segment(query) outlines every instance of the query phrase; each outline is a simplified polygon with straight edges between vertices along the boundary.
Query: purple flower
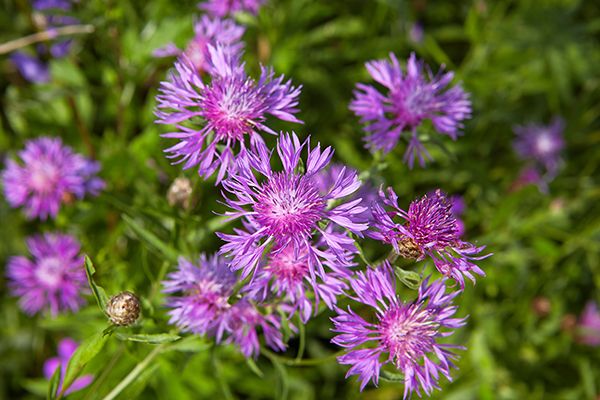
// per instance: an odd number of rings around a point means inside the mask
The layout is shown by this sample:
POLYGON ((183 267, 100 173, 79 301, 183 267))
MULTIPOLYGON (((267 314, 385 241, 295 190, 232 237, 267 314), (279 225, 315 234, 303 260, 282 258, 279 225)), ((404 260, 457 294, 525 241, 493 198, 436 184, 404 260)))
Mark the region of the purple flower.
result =
POLYGON ((21 296, 18 303, 22 311, 31 316, 38 312, 49 309, 52 316, 56 316, 60 312, 65 312, 69 310, 75 312, 86 302, 79 293, 87 293, 88 282, 84 268, 84 258, 79 253, 81 247, 77 240, 66 234, 45 232, 43 236, 35 235, 26 239, 28 249, 33 257, 33 262, 24 256, 14 256, 10 257, 6 266, 6 276, 8 280, 8 286, 13 296, 21 296))
MULTIPOLYGON (((52 376, 56 370, 60 365, 60 382, 58 386, 58 393, 61 393, 67 371, 67 367, 71 358, 79 346, 79 344, 69 337, 67 337, 58 342, 58 357, 51 357, 44 362, 44 377, 49 380, 52 379, 52 376)), ((94 381, 94 375, 89 374, 81 376, 73 381, 69 387, 65 392, 65 396, 82 389, 94 381)))
MULTIPOLYGON (((320 193, 324 195, 328 194, 333 187, 341 171, 346 168, 344 177, 357 174, 357 171, 340 163, 334 163, 327 169, 321 171, 314 176, 314 178, 320 193)), ((370 210, 371 203, 374 201, 379 201, 379 196, 377 190, 371 186, 368 181, 363 181, 363 182, 359 190, 354 193, 350 198, 350 200, 361 199, 359 205, 366 208, 364 212, 358 216, 368 221, 372 219, 372 214, 370 210)))
POLYGON ((34 83, 48 83, 50 79, 49 67, 36 57, 27 54, 20 51, 15 51, 10 54, 10 59, 13 64, 19 71, 23 78, 28 81, 34 83))
POLYGON ((59 9, 65 11, 70 11, 72 7, 71 1, 65 0, 36 0, 32 2, 32 8, 37 11, 44 11, 52 9, 59 9))
POLYGON ((447 134, 454 140, 462 133, 457 129, 464 127, 460 121, 471 116, 471 102, 468 98, 469 94, 464 92, 460 83, 443 92, 454 76, 453 72, 443 73, 444 65, 435 77, 426 65, 429 81, 423 76, 424 60, 417 61, 413 52, 408 61, 406 76, 404 75, 394 54, 390 53, 391 63, 384 59, 366 63, 367 70, 375 80, 389 89, 387 96, 383 95, 372 86, 358 83, 356 87, 362 91, 354 91, 355 97, 351 102, 349 108, 361 117, 360 123, 369 122, 364 129, 369 135, 364 139, 373 152, 383 148, 384 154, 390 151, 397 145, 402 132, 405 128, 412 131, 412 138, 405 153, 403 163, 408 160, 409 168, 413 166, 415 152, 421 165, 425 167, 424 154, 431 160, 433 160, 417 137, 417 129, 424 119, 430 119, 436 131, 441 134, 447 134))
POLYGON ((461 319, 451 318, 459 307, 451 305, 453 300, 459 292, 445 293, 444 280, 437 280, 428 285, 429 277, 424 280, 418 291, 418 297, 415 302, 403 303, 395 293, 395 285, 390 266, 386 261, 382 268, 358 272, 351 284, 356 296, 350 298, 374 308, 377 314, 377 323, 368 323, 348 306, 348 312, 335 307, 338 316, 332 319, 336 328, 331 330, 340 334, 331 339, 333 343, 348 349, 347 353, 337 358, 340 364, 351 365, 346 377, 358 374, 362 391, 370 379, 377 385, 382 365, 390 363, 403 372, 405 385, 404 398, 409 397, 414 390, 421 397, 421 387, 428 396, 435 388, 439 389, 437 381, 440 373, 452 382, 449 372, 450 367, 456 368, 452 361, 459 358, 449 348, 465 349, 464 347, 436 343, 436 338, 450 336, 454 331, 440 332, 441 327, 455 329, 465 325, 466 317, 461 319), (440 364, 429 359, 426 353, 434 353, 440 364), (383 362, 379 362, 383 353, 388 353, 387 359, 383 362), (418 363, 423 359, 423 364, 418 363))
POLYGON ((212 79, 210 84, 204 84, 198 73, 185 58, 175 63, 177 74, 173 73, 170 82, 162 82, 159 90, 164 94, 156 96, 159 103, 156 113, 159 119, 157 123, 174 124, 182 131, 161 135, 165 137, 181 139, 179 143, 165 151, 173 154, 168 158, 182 157, 177 162, 185 161, 184 170, 199 164, 199 174, 208 177, 221 165, 216 183, 221 181, 226 171, 234 162, 232 147, 239 142, 241 154, 246 153, 245 136, 249 134, 251 145, 264 141, 257 130, 261 130, 276 135, 274 131, 263 124, 266 113, 287 121, 302 123, 292 115, 298 111, 295 107, 298 103, 297 99, 301 87, 293 88, 290 81, 283 83, 283 76, 275 79, 273 71, 261 66, 261 77, 257 82, 247 77, 244 71, 244 64, 240 64, 240 54, 234 55, 227 47, 207 45, 212 65, 209 71, 212 79), (198 117, 204 118, 204 126, 201 130, 190 129, 177 124, 198 117), (217 152, 217 144, 221 148, 217 152), (215 154, 218 158, 213 162, 215 154))
POLYGON ((182 292, 184 296, 176 297, 169 297, 165 299, 167 307, 172 308, 167 314, 171 316, 169 324, 174 324, 184 332, 190 331, 195 334, 203 335, 219 325, 223 312, 229 308, 228 299, 233 293, 233 289, 238 280, 236 276, 228 267, 223 259, 215 255, 208 258, 203 254, 199 257, 198 266, 180 256, 176 271, 167 275, 168 280, 162 281, 164 293, 182 292))
POLYGON ((578 323, 580 332, 579 339, 588 346, 600 346, 600 315, 598 305, 595 301, 591 300, 586 303, 585 308, 581 315, 578 323))
POLYGON ((254 15, 257 15, 261 5, 264 5, 265 1, 263 0, 208 0, 208 1, 199 3, 198 8, 207 12, 212 15, 215 15, 219 17, 223 17, 228 14, 233 15, 243 11, 246 11, 254 15))
POLYGON ((534 166, 526 166, 521 169, 517 178, 512 184, 509 190, 511 191, 515 191, 519 190, 528 185, 535 184, 538 188, 541 193, 545 194, 549 192, 549 188, 548 185, 540 173, 538 169, 534 166))
POLYGON ((2 182, 6 199, 13 208, 24 206, 25 215, 30 219, 38 217, 42 220, 46 220, 47 216, 56 217, 60 208, 62 200, 71 194, 81 199, 87 192, 97 196, 99 190, 104 189, 104 182, 93 175, 100 169, 100 163, 89 160, 81 155, 73 152, 71 147, 63 145, 61 138, 40 137, 25 143, 25 149, 19 152, 19 156, 24 163, 23 167, 12 159, 6 159, 6 169, 1 172, 2 182))
POLYGON ((525 126, 515 125, 513 129, 517 137, 513 142, 513 146, 518 155, 523 159, 533 159, 545 167, 548 172, 551 176, 555 176, 560 160, 560 151, 566 146, 562 134, 566 123, 560 118, 553 118, 548 126, 530 123, 525 126))
POLYGON ((254 359, 258 358, 259 348, 258 334, 256 329, 259 325, 262 329, 266 344, 276 351, 284 351, 286 348, 282 340, 282 333, 279 331, 280 327, 280 316, 272 315, 263 316, 258 310, 248 299, 244 297, 224 312, 214 333, 216 334, 216 342, 225 344, 232 343, 239 348, 244 357, 249 358, 254 355, 254 359), (228 333, 228 337, 224 342, 222 339, 224 332, 228 333))
POLYGON ((387 188, 387 197, 383 190, 383 184, 380 188, 380 197, 385 205, 393 208, 393 211, 386 212, 384 208, 377 203, 373 203, 372 211, 375 221, 371 226, 377 228, 379 232, 370 231, 366 232, 372 238, 392 244, 396 253, 406 258, 423 260, 427 254, 432 258, 437 269, 447 277, 455 279, 460 285, 462 291, 464 291, 464 280, 463 275, 475 282, 472 272, 485 276, 485 272, 469 260, 480 260, 492 254, 476 257, 472 256, 479 253, 486 247, 478 247, 468 242, 462 241, 459 236, 459 228, 456 218, 452 213, 453 202, 445 197, 439 189, 434 196, 425 196, 412 202, 407 212, 399 208, 397 196, 391 187, 387 188), (403 223, 396 223, 392 220, 396 215, 404 219, 403 223))
POLYGON ((226 198, 226 204, 233 210, 225 213, 232 218, 245 217, 245 230, 236 230, 234 234, 216 233, 225 243, 219 252, 233 257, 230 266, 233 270, 243 269, 242 278, 248 276, 259 262, 266 248, 272 246, 281 251, 291 244, 297 261, 302 250, 307 252, 306 258, 312 282, 315 282, 315 268, 322 279, 326 280, 322 259, 343 264, 348 262, 346 258, 348 252, 355 253, 354 242, 346 233, 337 232, 329 227, 345 228, 362 237, 361 232, 368 227, 358 216, 365 208, 358 206, 360 199, 340 204, 329 210, 328 203, 352 194, 361 186, 355 174, 345 177, 345 169, 341 171, 329 193, 324 195, 319 192, 314 176, 328 165, 333 154, 330 146, 322 152, 319 144, 311 150, 307 140, 302 145, 295 133, 280 136, 277 142, 277 149, 284 171, 272 172, 270 164, 271 151, 261 142, 257 143, 256 152, 251 152, 245 157, 238 159, 238 173, 222 183, 225 190, 236 196, 237 200, 226 198), (306 146, 309 153, 304 172, 298 172, 301 151, 306 146), (325 243, 330 252, 318 249, 311 239, 317 244, 317 238, 325 243), (266 179, 259 183, 252 169, 263 175, 266 179))
POLYGON ((328 266, 332 272, 326 274, 326 278, 319 282, 312 282, 308 265, 306 250, 301 250, 296 258, 293 246, 288 245, 284 250, 274 249, 270 255, 267 263, 259 268, 255 278, 247 287, 249 297, 262 301, 269 299, 270 295, 281 297, 290 305, 290 319, 298 309, 302 323, 306 323, 310 318, 313 307, 313 303, 306 294, 312 289, 315 297, 314 304, 314 312, 318 312, 318 305, 320 300, 324 301, 328 308, 332 309, 337 302, 337 296, 341 295, 348 286, 343 280, 348 278, 351 272, 347 269, 347 265, 338 266, 328 262, 328 266))
POLYGON ((184 51, 180 50, 172 43, 154 50, 153 56, 157 57, 180 56, 185 54, 198 73, 205 73, 210 67, 210 62, 206 59, 209 44, 214 46, 218 43, 230 45, 229 49, 234 55, 240 52, 245 43, 239 41, 245 31, 245 27, 236 25, 234 20, 230 19, 221 19, 216 16, 213 20, 207 15, 202 15, 200 21, 194 20, 194 27, 195 37, 189 42, 184 51))
POLYGON ((424 42, 425 37, 424 30, 424 26, 422 22, 418 21, 414 23, 410 26, 409 32, 409 36, 410 40, 417 44, 422 45, 424 42))
MULTIPOLYGON (((462 196, 458 195, 453 195, 449 197, 446 194, 442 189, 440 192, 442 196, 446 197, 448 201, 452 203, 452 208, 451 206, 450 211, 456 220, 457 228, 457 236, 461 237, 465 232, 465 226, 463 221, 459 217, 466 209, 466 203, 462 196)), ((426 193, 430 197, 435 197, 437 191, 433 190, 426 193)))

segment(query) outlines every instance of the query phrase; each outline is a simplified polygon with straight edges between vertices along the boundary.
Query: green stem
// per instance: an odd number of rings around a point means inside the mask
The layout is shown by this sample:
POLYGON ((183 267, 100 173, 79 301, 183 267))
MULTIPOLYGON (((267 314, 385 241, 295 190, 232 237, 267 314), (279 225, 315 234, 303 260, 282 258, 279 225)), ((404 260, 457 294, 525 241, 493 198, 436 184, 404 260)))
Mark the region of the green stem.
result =
POLYGON ((298 360, 280 356, 273 352, 261 346, 260 351, 263 355, 272 360, 277 360, 286 365, 291 366, 310 366, 317 365, 331 361, 335 360, 339 356, 343 355, 345 352, 345 350, 341 350, 335 353, 330 356, 320 359, 298 360))
POLYGON ((298 311, 298 316, 299 324, 298 322, 299 332, 299 347, 297 355, 295 361, 299 362, 301 361, 304 354, 306 341, 305 332, 305 326, 300 317, 300 311, 298 311))
POLYGON ((95 393, 96 395, 98 389, 102 383, 106 378, 122 354, 124 350, 124 343, 121 343, 119 348, 107 365, 104 369, 103 372, 98 379, 95 380, 94 385, 90 389, 87 394, 84 400, 89 400, 95 393))
POLYGON ((147 355, 145 359, 141 362, 102 400, 112 400, 118 395, 138 377, 141 373, 156 356, 166 347, 167 343, 164 343, 154 348, 148 355, 147 355))

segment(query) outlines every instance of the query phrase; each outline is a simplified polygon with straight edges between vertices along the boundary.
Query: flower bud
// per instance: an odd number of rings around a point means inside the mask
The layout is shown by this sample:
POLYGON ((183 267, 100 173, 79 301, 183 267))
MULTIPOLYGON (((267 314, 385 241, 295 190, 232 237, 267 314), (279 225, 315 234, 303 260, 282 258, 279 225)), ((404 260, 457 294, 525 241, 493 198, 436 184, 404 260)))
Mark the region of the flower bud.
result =
POLYGON ((122 292, 110 298, 106 308, 106 313, 109 317, 111 323, 117 325, 128 326, 135 322, 138 318, 140 313, 140 304, 139 299, 135 294, 128 292, 122 292))
POLYGON ((172 207, 176 205, 183 209, 187 208, 190 200, 190 196, 192 192, 192 188, 191 181, 187 178, 176 178, 170 187, 167 194, 167 200, 172 207))
POLYGON ((548 298, 542 297, 537 297, 533 299, 531 303, 531 307, 533 311, 537 316, 542 318, 547 316, 550 313, 551 309, 551 303, 548 298))

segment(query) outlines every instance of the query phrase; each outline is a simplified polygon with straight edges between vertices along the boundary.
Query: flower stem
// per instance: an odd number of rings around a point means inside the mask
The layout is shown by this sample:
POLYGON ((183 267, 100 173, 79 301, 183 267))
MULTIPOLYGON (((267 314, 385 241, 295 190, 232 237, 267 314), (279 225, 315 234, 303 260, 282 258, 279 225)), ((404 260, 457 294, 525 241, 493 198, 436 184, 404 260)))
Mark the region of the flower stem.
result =
POLYGON ((83 33, 91 33, 95 30, 94 25, 71 25, 63 27, 50 29, 7 42, 0 45, 0 54, 5 54, 34 43, 46 41, 53 39, 59 36, 83 33))
POLYGON ((90 389, 87 394, 84 400, 88 400, 95 394, 96 394, 98 389, 104 380, 108 375, 122 354, 124 350, 124 343, 121 343, 119 348, 107 365, 98 379, 94 383, 94 384, 90 389))
POLYGON ((308 366, 317 365, 335 360, 337 357, 342 355, 345 351, 343 349, 327 357, 319 359, 298 360, 280 356, 273 352, 261 346, 260 351, 263 355, 272 360, 276 360, 286 365, 291 366, 308 366))

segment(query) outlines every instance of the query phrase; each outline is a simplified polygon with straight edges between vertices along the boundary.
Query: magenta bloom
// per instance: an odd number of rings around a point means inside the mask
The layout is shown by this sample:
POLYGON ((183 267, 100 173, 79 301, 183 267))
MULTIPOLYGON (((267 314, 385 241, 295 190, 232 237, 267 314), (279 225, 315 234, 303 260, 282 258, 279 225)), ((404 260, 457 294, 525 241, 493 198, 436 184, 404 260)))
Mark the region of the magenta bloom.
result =
POLYGON ((245 31, 245 27, 236 25, 234 20, 230 19, 221 19, 216 16, 213 20, 207 15, 202 15, 199 20, 194 20, 194 27, 195 37, 191 40, 183 51, 179 49, 172 43, 170 43, 153 51, 153 56, 157 57, 180 56, 185 55, 199 73, 205 73, 210 67, 210 62, 205 58, 208 54, 208 44, 215 46, 219 43, 230 45, 230 51, 234 54, 239 53, 245 44, 239 41, 245 31))
POLYGON ((66 234, 45 232, 43 236, 35 235, 26 239, 28 249, 33 257, 33 262, 24 256, 14 256, 10 257, 6 266, 6 276, 8 280, 8 287, 13 296, 21 296, 18 303, 22 311, 31 316, 40 311, 50 310, 51 316, 56 316, 58 312, 77 311, 81 305, 86 304, 85 299, 81 297, 81 293, 88 293, 88 284, 84 264, 84 257, 78 253, 81 247, 77 240, 66 234))
POLYGON ((549 174, 554 177, 560 161, 560 151, 566 146, 562 134, 566 123, 560 118, 554 118, 548 126, 538 125, 531 123, 525 126, 516 125, 513 129, 517 137, 513 142, 513 146, 518 155, 524 159, 533 159, 545 167, 549 174))
POLYGON ((463 347, 437 343, 436 338, 450 336, 454 331, 440 332, 441 327, 454 329, 464 326, 466 317, 461 319, 452 318, 458 307, 451 304, 459 292, 445 293, 444 279, 428 283, 430 276, 424 280, 418 292, 418 297, 415 302, 403 303, 395 293, 395 282, 390 266, 386 261, 382 268, 358 272, 356 279, 351 280, 351 285, 357 297, 350 298, 374 308, 377 314, 377 323, 368 323, 348 306, 348 312, 335 307, 338 316, 332 319, 336 328, 331 330, 340 334, 331 339, 333 343, 348 349, 347 353, 337 358, 340 364, 351 365, 346 377, 358 374, 362 391, 370 379, 377 386, 381 367, 390 362, 405 375, 405 385, 404 398, 409 397, 414 390, 421 397, 421 387, 428 396, 435 388, 439 389, 437 381, 440 373, 452 382, 449 372, 450 367, 457 368, 451 361, 459 358, 448 349, 453 348, 466 349, 463 347), (440 364, 437 364, 428 358, 427 353, 434 353, 440 364), (380 358, 387 353, 386 359, 381 363, 380 358))
POLYGON ((458 129, 464 127, 460 121, 471 117, 471 102, 468 98, 469 94, 464 92, 460 83, 443 92, 454 77, 454 72, 443 73, 443 64, 438 74, 434 77, 427 65, 428 80, 423 76, 424 60, 417 61, 414 53, 409 57, 406 76, 404 75, 394 54, 390 53, 391 62, 383 60, 367 62, 366 67, 372 78, 390 90, 386 97, 372 86, 358 83, 357 88, 361 90, 354 91, 355 97, 351 102, 349 108, 361 118, 360 122, 369 124, 363 129, 370 135, 364 138, 372 152, 383 148, 384 154, 392 150, 397 144, 405 127, 413 133, 402 162, 407 162, 412 169, 416 153, 422 168, 426 165, 422 154, 433 160, 417 137, 417 129, 424 119, 430 119, 436 131, 441 134, 447 134, 454 140, 462 134, 458 129))
POLYGON ((407 212, 399 208, 397 196, 391 187, 387 188, 387 197, 383 190, 383 184, 380 188, 380 197, 385 205, 393 208, 393 211, 386 212, 384 208, 377 203, 373 203, 372 211, 375 221, 371 226, 379 230, 379 232, 370 231, 366 232, 372 238, 392 244, 396 253, 406 258, 416 259, 418 261, 425 259, 426 255, 432 257, 436 268, 447 277, 455 279, 460 285, 462 292, 464 288, 464 280, 463 275, 475 282, 472 272, 485 276, 484 272, 470 260, 480 260, 492 254, 478 257, 473 256, 480 253, 486 246, 478 247, 472 244, 461 240, 459 236, 459 226, 455 217, 452 212, 454 202, 444 196, 440 190, 436 191, 436 196, 425 196, 412 202, 407 212), (396 223, 392 220, 396 216, 400 216, 404 221, 396 223))
POLYGON ((228 303, 229 298, 233 293, 233 289, 238 280, 234 273, 230 270, 223 259, 215 255, 207 259, 206 254, 201 254, 198 260, 198 266, 180 256, 176 268, 178 270, 167 275, 168 280, 162 282, 164 288, 161 292, 166 293, 182 292, 183 296, 165 298, 166 306, 172 309, 167 314, 171 316, 169 324, 174 324, 184 332, 191 332, 202 336, 218 325, 223 312, 230 307, 228 303))
POLYGON ((315 282, 315 268, 322 279, 327 280, 321 260, 336 261, 342 264, 347 263, 346 252, 356 252, 353 239, 333 229, 323 229, 323 225, 344 228, 360 236, 367 227, 358 216, 365 208, 358 206, 360 199, 343 203, 332 209, 328 207, 328 201, 342 198, 352 194, 361 186, 355 174, 345 177, 345 169, 341 171, 333 187, 326 196, 319 192, 314 176, 328 165, 333 154, 330 146, 321 152, 320 145, 311 150, 307 140, 302 145, 295 133, 279 136, 276 149, 285 170, 273 173, 270 163, 271 151, 261 142, 257 144, 257 153, 248 153, 248 157, 240 158, 238 165, 239 174, 232 176, 222 184, 225 190, 236 196, 237 200, 226 198, 226 204, 233 210, 225 213, 232 218, 245 217, 246 230, 236 230, 235 234, 216 234, 227 243, 221 247, 220 253, 233 257, 230 266, 233 270, 243 269, 242 278, 248 276, 260 261, 264 251, 269 245, 281 251, 291 244, 297 261, 301 252, 306 251, 306 258, 312 281, 315 282), (309 153, 304 174, 297 171, 301 151, 306 146, 309 153), (317 240, 325 243, 330 252, 318 249, 314 244, 317 240), (253 173, 253 169, 264 176, 265 180, 260 183, 253 173))
POLYGON ((62 145, 61 138, 40 137, 25 143, 25 149, 18 153, 24 165, 10 159, 6 159, 6 169, 2 171, 1 176, 5 197, 12 208, 23 206, 27 219, 38 218, 45 221, 47 216, 56 217, 60 208, 62 200, 70 194, 75 195, 79 199, 83 198, 86 192, 96 196, 104 186, 104 182, 94 174, 100 169, 100 163, 89 160, 81 155, 73 152, 71 147, 62 145))
MULTIPOLYGON (((59 342, 57 351, 58 353, 58 357, 52 357, 46 360, 43 366, 43 370, 44 376, 47 380, 51 379, 56 369, 60 367, 61 371, 61 378, 58 389, 58 393, 61 393, 68 364, 71 358, 79 346, 73 339, 66 337, 59 342)), ((77 378, 73 381, 64 394, 67 395, 71 393, 82 389, 89 385, 94 379, 94 374, 88 374, 77 378)))
POLYGON ((240 12, 245 11, 257 16, 261 4, 264 5, 265 1, 263 0, 208 0, 205 2, 198 3, 198 8, 207 12, 212 15, 215 15, 219 17, 223 17, 228 14, 233 15, 240 12))
POLYGON ((161 135, 165 137, 181 139, 179 143, 165 151, 173 154, 168 158, 180 157, 178 163, 185 161, 184 170, 199 164, 199 174, 208 177, 220 166, 217 182, 220 182, 228 168, 232 166, 234 161, 232 147, 239 142, 241 155, 246 152, 245 135, 250 136, 251 145, 264 141, 257 130, 276 135, 275 132, 263 124, 267 113, 283 120, 302 123, 292 115, 298 111, 295 107, 298 103, 297 98, 300 92, 300 87, 294 89, 290 81, 283 83, 283 76, 275 79, 273 71, 261 66, 261 76, 257 83, 244 73, 244 64, 240 64, 240 54, 234 55, 229 48, 219 45, 216 48, 209 44, 211 82, 207 85, 203 83, 197 71, 190 66, 190 61, 183 58, 174 64, 178 74, 172 74, 171 82, 162 82, 159 90, 164 94, 157 96, 158 104, 156 114, 159 118, 158 123, 174 124, 182 131, 161 135), (177 124, 198 117, 204 118, 204 126, 201 130, 190 129, 177 124))
POLYGON ((306 250, 301 250, 296 258, 293 246, 288 245, 284 250, 274 249, 265 265, 259 268, 254 279, 248 286, 249 297, 261 301, 270 300, 274 296, 282 299, 290 305, 290 319, 298 309, 302 322, 306 324, 310 318, 312 311, 317 312, 319 301, 323 301, 330 310, 337 301, 337 296, 341 295, 348 287, 344 280, 349 278, 351 272, 345 264, 340 266, 324 261, 332 272, 326 273, 326 279, 316 282, 312 281, 308 264, 306 250), (314 305, 307 295, 312 290, 315 296, 314 305))
POLYGON ((19 71, 22 77, 29 82, 36 83, 48 83, 50 80, 50 75, 48 65, 43 63, 39 58, 20 51, 15 51, 10 54, 10 60, 19 71))
POLYGON ((580 332, 579 339, 588 346, 600 346, 600 313, 598 307, 598 305, 595 301, 591 300, 586 303, 585 308, 581 315, 578 323, 580 332))
POLYGON ((286 348, 282 340, 282 333, 279 331, 280 327, 280 317, 272 314, 266 316, 261 314, 255 306, 245 296, 224 312, 215 331, 216 337, 216 342, 225 344, 232 343, 239 348, 244 357, 249 358, 254 355, 254 359, 258 358, 260 348, 258 338, 257 327, 261 326, 266 344, 276 351, 284 351, 286 348), (224 341, 222 341, 223 333, 228 333, 228 338, 224 341))

